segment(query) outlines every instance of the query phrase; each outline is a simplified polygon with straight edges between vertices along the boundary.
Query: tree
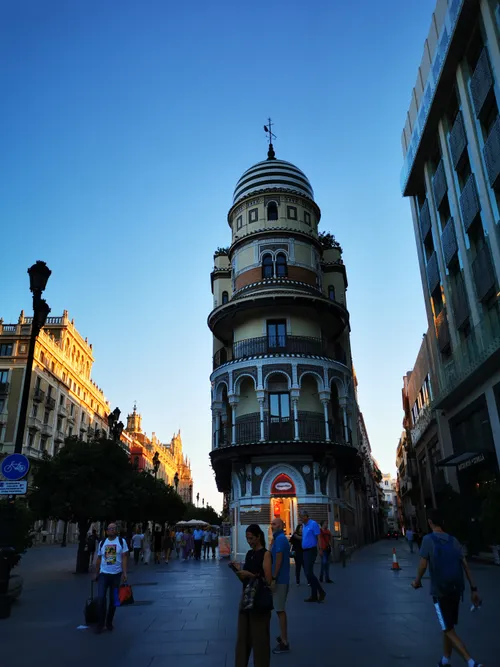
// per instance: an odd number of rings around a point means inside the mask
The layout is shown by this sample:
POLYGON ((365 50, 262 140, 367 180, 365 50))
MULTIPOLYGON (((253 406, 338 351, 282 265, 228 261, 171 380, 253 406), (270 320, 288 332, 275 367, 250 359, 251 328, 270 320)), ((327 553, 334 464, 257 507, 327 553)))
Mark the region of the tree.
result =
POLYGON ((325 249, 329 249, 336 248, 341 249, 340 244, 336 241, 335 237, 331 233, 324 231, 318 233, 318 239, 321 245, 325 249))
POLYGON ((77 523, 79 530, 79 541, 76 572, 81 573, 88 571, 88 553, 86 549, 86 538, 92 520, 110 521, 124 516, 124 498, 127 488, 132 484, 134 472, 130 464, 128 453, 115 442, 104 437, 88 441, 72 437, 66 439, 65 445, 54 458, 47 455, 35 465, 34 480, 34 490, 30 497, 30 505, 39 518, 60 519, 77 523))
POLYGON ((185 511, 185 505, 180 497, 171 486, 167 485, 163 480, 157 480, 148 472, 134 472, 130 484, 124 492, 123 501, 123 515, 129 522, 136 523, 144 522, 144 520, 152 520, 162 524, 166 523, 173 524, 182 518, 185 511))
POLYGON ((185 511, 183 516, 183 520, 188 521, 192 519, 195 519, 206 522, 211 525, 214 524, 219 526, 222 521, 222 517, 209 505, 204 508, 197 508, 192 502, 185 505, 185 511))
POLYGON ((13 547, 16 553, 13 565, 18 563, 23 553, 32 545, 34 517, 24 498, 17 498, 15 503, 5 498, 0 500, 0 546, 9 547, 13 547))

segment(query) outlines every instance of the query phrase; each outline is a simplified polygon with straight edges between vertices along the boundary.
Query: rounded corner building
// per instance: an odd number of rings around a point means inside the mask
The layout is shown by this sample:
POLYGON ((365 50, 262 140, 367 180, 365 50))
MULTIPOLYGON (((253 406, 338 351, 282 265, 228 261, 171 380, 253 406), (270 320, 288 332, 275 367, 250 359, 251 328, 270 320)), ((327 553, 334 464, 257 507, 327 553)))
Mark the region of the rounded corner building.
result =
POLYGON ((282 517, 288 534, 294 530, 301 508, 317 521, 328 520, 333 535, 343 536, 355 522, 355 507, 346 500, 345 480, 358 473, 361 463, 357 446, 357 412, 349 336, 349 316, 346 306, 347 278, 340 245, 330 236, 317 234, 321 215, 308 177, 292 163, 277 158, 270 143, 268 157, 245 171, 236 185, 228 219, 232 237, 230 247, 217 249, 211 279, 214 302, 207 322, 213 334, 213 371, 211 375, 213 428, 211 459, 219 491, 225 493, 225 508, 230 518, 232 553, 246 553, 245 526, 257 522, 268 535, 273 516, 282 517))

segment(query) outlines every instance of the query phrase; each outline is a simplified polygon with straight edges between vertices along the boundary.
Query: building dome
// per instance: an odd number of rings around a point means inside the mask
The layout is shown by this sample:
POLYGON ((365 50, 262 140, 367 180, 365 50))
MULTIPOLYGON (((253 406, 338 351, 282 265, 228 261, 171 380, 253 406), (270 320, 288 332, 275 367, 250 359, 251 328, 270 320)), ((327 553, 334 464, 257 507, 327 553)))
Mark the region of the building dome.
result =
POLYGON ((257 163, 244 172, 236 185, 233 196, 233 204, 244 198, 260 191, 267 190, 283 189, 309 198, 314 201, 314 192, 308 179, 300 169, 289 162, 273 158, 274 152, 271 145, 268 159, 257 163))

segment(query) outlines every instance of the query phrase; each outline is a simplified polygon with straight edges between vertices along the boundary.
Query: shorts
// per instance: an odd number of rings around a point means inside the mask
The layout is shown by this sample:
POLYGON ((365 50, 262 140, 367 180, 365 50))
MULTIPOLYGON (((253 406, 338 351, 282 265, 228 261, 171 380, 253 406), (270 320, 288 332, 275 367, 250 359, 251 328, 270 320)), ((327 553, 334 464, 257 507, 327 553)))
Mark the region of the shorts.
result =
POLYGON ((289 589, 289 584, 275 584, 273 595, 273 600, 274 610, 277 612, 284 612, 289 589))
POLYGON ((433 597, 434 605, 441 628, 445 632, 452 630, 458 622, 459 611, 459 607, 461 596, 457 596, 440 597, 433 597))

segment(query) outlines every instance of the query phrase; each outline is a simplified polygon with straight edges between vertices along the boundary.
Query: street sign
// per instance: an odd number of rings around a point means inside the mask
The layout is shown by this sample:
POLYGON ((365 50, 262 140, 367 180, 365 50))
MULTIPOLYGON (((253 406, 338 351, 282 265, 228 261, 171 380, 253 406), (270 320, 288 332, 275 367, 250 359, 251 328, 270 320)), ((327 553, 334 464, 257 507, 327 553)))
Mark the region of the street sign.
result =
POLYGON ((7 480, 14 481, 23 479, 28 473, 30 465, 29 460, 22 454, 15 453, 8 456, 2 460, 1 467, 1 473, 7 480))
POLYGON ((0 481, 0 495, 22 495, 26 494, 27 490, 27 483, 26 479, 21 481, 0 481))

